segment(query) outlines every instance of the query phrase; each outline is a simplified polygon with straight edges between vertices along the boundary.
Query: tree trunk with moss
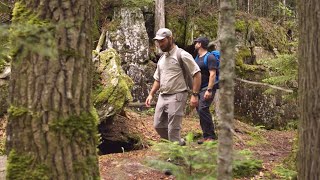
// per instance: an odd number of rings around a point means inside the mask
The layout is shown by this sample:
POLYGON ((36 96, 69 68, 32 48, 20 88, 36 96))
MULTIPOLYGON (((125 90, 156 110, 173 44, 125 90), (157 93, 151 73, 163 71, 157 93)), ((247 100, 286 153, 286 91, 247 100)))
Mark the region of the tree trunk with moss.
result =
POLYGON ((299 138, 298 169, 298 179, 305 180, 315 180, 320 178, 320 160, 319 156, 320 152, 320 101, 319 103, 320 95, 320 76, 319 71, 320 67, 320 63, 319 59, 320 55, 320 19, 319 12, 320 2, 317 0, 312 0, 308 1, 304 0, 300 0, 300 11, 299 15, 300 29, 299 52, 299 106, 300 117, 299 138))
POLYGON ((235 29, 234 25, 235 19, 234 0, 222 0, 220 4, 220 9, 221 13, 220 18, 220 36, 219 38, 221 46, 221 52, 220 91, 220 106, 219 108, 220 112, 219 116, 220 120, 218 138, 219 136, 218 155, 218 180, 232 180, 232 168, 233 136, 232 131, 233 127, 234 111, 234 69, 235 65, 234 61, 235 43, 236 45, 235 36, 235 29))
POLYGON ((91 91, 92 67, 91 56, 92 46, 91 31, 93 15, 93 0, 65 0, 61 1, 55 0, 22 0, 16 2, 13 12, 13 25, 18 25, 25 28, 12 29, 12 39, 15 43, 13 48, 12 74, 10 85, 10 103, 6 145, 8 157, 7 179, 48 179, 67 180, 90 179, 99 179, 99 169, 96 149, 97 145, 97 116, 91 101, 91 91), (19 37, 23 39, 24 44, 17 41, 19 37))

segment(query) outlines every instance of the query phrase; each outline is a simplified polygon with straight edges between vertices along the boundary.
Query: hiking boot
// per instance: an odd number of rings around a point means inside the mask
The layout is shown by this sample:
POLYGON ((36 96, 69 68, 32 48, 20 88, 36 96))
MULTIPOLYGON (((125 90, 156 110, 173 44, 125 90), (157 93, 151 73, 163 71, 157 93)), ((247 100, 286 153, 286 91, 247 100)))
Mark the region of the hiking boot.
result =
POLYGON ((203 138, 197 141, 198 144, 203 144, 205 142, 211 142, 215 140, 216 139, 210 138, 203 138))

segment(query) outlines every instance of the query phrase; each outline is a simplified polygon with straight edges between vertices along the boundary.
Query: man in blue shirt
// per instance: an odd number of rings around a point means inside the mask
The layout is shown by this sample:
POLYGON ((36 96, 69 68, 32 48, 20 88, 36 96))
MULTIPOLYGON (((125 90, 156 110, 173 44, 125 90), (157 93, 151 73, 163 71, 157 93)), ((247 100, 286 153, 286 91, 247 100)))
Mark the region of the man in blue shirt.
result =
POLYGON ((205 64, 205 56, 208 52, 208 46, 209 42, 208 38, 204 37, 200 37, 195 40, 195 48, 198 54, 196 58, 196 61, 201 70, 201 89, 199 93, 199 106, 197 107, 197 111, 199 115, 200 121, 200 125, 202 129, 203 133, 203 139, 199 140, 198 143, 201 144, 206 141, 211 141, 217 138, 214 129, 214 125, 212 120, 212 116, 209 108, 214 98, 215 93, 219 85, 215 81, 217 76, 219 72, 218 62, 214 55, 211 54, 207 56, 207 61, 205 64))

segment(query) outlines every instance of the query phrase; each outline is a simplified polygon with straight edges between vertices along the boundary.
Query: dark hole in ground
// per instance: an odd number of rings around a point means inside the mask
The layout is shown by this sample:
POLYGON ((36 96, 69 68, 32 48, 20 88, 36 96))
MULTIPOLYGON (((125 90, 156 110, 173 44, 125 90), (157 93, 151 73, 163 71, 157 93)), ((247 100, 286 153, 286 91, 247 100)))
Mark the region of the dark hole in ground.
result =
POLYGON ((139 142, 139 140, 131 138, 129 138, 127 142, 119 141, 113 141, 105 139, 102 139, 101 143, 98 147, 100 152, 99 151, 99 155, 102 155, 114 153, 119 153, 126 152, 139 149, 141 148, 137 145, 139 142))
POLYGON ((117 119, 110 119, 106 121, 101 122, 98 126, 98 129, 101 136, 101 140, 99 146, 98 144, 99 151, 99 155, 101 155, 113 153, 122 153, 123 151, 128 152, 128 151, 137 150, 142 148, 141 140, 139 136, 137 135, 132 134, 128 134, 128 130, 126 129, 129 128, 125 126, 123 121, 124 119, 119 118, 117 119))

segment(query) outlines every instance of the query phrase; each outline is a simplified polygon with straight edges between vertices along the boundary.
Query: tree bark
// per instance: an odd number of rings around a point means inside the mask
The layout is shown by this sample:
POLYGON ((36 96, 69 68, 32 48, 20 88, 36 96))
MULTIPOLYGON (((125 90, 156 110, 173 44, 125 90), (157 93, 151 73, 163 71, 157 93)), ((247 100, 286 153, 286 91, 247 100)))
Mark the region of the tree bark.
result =
MULTIPOLYGON (((155 34, 160 28, 164 28, 165 26, 165 4, 164 0, 156 0, 155 5, 155 34)), ((156 51, 157 53, 161 53, 161 49, 156 46, 156 51)))
MULTIPOLYGON (((92 70, 91 54, 92 50, 91 28, 93 23, 93 1, 89 0, 23 0, 16 1, 13 19, 13 24, 34 23, 53 24, 53 40, 56 44, 56 49, 49 49, 49 51, 58 51, 57 55, 50 57, 42 55, 40 49, 35 51, 24 51, 24 45, 19 49, 13 57, 12 66, 12 73, 10 85, 10 98, 9 118, 7 128, 7 140, 6 145, 8 156, 7 179, 34 179, 38 178, 63 180, 94 179, 99 179, 98 159, 96 150, 97 144, 97 121, 90 97, 91 92, 92 70)), ((32 37, 24 35, 28 38, 42 38, 32 33, 32 37)))
POLYGON ((221 46, 221 60, 220 93, 220 105, 219 109, 221 113, 219 117, 221 123, 219 126, 219 130, 218 161, 218 173, 217 180, 232 180, 232 166, 233 138, 232 134, 234 114, 234 76, 235 78, 234 69, 235 66, 234 61, 234 56, 236 40, 235 39, 235 10, 234 8, 235 4, 235 0, 222 0, 220 4, 221 15, 220 18, 220 36, 219 38, 221 46))
POLYGON ((298 167, 298 179, 305 180, 315 180, 320 178, 320 160, 319 156, 320 152, 320 101, 319 103, 320 95, 320 75, 319 71, 320 67, 320 63, 319 59, 320 55, 320 18, 319 14, 320 4, 319 0, 299 0, 299 5, 300 11, 299 18, 300 26, 299 55, 299 106, 300 115, 299 140, 298 167))

